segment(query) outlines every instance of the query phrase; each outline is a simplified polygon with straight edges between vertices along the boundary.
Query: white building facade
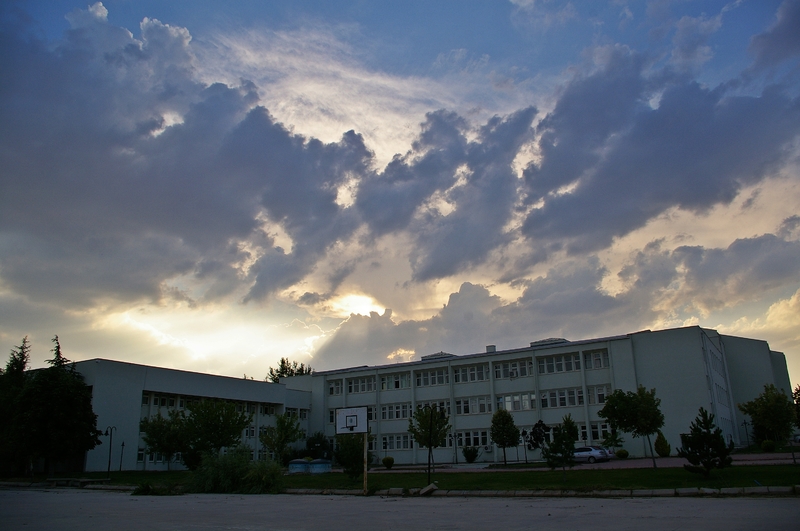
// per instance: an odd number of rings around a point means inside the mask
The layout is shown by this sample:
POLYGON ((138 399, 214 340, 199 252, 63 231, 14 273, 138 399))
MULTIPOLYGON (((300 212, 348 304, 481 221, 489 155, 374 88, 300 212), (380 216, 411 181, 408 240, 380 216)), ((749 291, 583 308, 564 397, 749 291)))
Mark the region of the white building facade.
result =
MULTIPOLYGON (((675 450, 702 406, 713 414, 726 439, 742 445, 746 439, 742 417, 735 405, 754 399, 770 383, 792 395, 784 354, 771 351, 764 341, 721 335, 710 329, 690 327, 655 332, 645 331, 626 335, 579 341, 556 339, 533 342, 526 348, 498 351, 491 345, 483 353, 460 356, 438 353, 413 362, 327 371, 286 379, 287 387, 309 391, 312 397, 311 432, 321 431, 333 438, 336 408, 367 407, 374 441, 372 448, 380 458, 390 454, 398 464, 427 462, 427 450, 417 447, 408 432, 408 420, 416 408, 434 404, 448 412, 452 430, 445 447, 434 450, 436 463, 464 462, 461 450, 464 446, 480 446, 482 461, 502 461, 502 450, 495 448, 489 436, 492 414, 498 409, 510 410, 518 427, 528 430, 541 419, 550 428, 560 424, 567 413, 579 425, 579 444, 600 444, 610 429, 598 413, 613 390, 635 391, 639 385, 655 390, 666 420, 662 432, 675 450)), ((624 434, 624 447, 634 456, 645 456, 647 441, 624 434)), ((505 450, 509 460, 537 459, 541 456, 522 445, 505 450)))
MULTIPOLYGON (((111 455, 111 470, 167 470, 162 456, 146 454, 139 430, 140 419, 185 407, 189 401, 207 398, 229 400, 253 415, 253 421, 242 433, 242 442, 251 447, 253 458, 265 457, 258 438, 259 431, 275 422, 275 415, 288 411, 296 413, 306 434, 321 432, 333 439, 337 408, 367 407, 371 433, 376 437, 370 448, 379 457, 392 456, 397 464, 425 463, 428 451, 417 446, 408 432, 408 420, 416 409, 431 404, 447 410, 452 428, 445 447, 434 450, 436 463, 464 462, 461 451, 464 446, 480 447, 479 461, 501 461, 503 452, 494 446, 490 437, 491 415, 500 408, 510 410, 518 427, 528 429, 541 420, 552 429, 569 413, 579 428, 579 444, 600 444, 610 428, 598 414, 608 395, 617 389, 634 392, 639 385, 655 390, 665 417, 664 434, 673 449, 680 447, 680 433, 686 433, 701 407, 713 413, 726 438, 741 446, 746 440, 742 416, 735 405, 752 400, 762 392, 765 384, 773 384, 791 396, 791 386, 783 353, 771 351, 765 341, 729 336, 696 326, 578 341, 551 339, 534 342, 523 348, 498 351, 491 345, 482 353, 458 356, 440 352, 413 362, 332 370, 284 379, 279 384, 225 377, 104 360, 87 360, 76 365, 91 388, 100 431, 115 425, 111 455)), ((102 445, 87 453, 86 471, 99 471, 108 468, 108 436, 104 436, 102 445)), ((505 450, 509 460, 535 460, 541 456, 522 445, 505 450)), ((646 441, 622 434, 631 456, 646 456, 646 441)))

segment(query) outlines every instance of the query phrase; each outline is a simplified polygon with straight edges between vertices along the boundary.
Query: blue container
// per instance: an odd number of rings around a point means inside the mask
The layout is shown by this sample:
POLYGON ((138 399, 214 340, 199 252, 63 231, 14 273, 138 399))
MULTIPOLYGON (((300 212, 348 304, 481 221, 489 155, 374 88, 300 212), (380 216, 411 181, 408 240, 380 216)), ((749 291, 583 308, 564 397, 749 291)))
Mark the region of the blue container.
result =
POLYGON ((315 459, 309 463, 309 469, 310 473, 315 474, 327 473, 331 472, 331 461, 324 459, 315 459))
POLYGON ((310 467, 309 462, 304 459, 296 459, 289 462, 288 471, 289 474, 302 473, 308 473, 310 467))

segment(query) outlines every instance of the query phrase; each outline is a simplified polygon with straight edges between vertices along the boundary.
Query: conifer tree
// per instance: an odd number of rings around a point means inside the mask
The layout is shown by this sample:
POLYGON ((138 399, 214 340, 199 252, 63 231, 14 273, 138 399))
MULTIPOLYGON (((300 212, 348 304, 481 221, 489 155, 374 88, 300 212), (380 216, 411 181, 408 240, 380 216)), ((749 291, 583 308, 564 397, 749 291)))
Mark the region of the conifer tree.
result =
POLYGON ((687 470, 708 477, 712 469, 716 468, 720 469, 731 465, 732 461, 730 455, 733 450, 733 441, 726 445, 721 429, 714 424, 714 416, 701 407, 698 416, 691 424, 689 434, 683 436, 683 443, 684 447, 678 450, 678 455, 688 460, 690 464, 683 467, 687 470))

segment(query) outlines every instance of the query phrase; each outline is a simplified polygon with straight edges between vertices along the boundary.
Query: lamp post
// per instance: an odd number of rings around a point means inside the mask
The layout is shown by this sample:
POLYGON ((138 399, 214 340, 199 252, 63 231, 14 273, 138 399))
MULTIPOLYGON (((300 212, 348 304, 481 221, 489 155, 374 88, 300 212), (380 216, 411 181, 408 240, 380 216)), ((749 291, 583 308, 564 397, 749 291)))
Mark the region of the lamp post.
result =
POLYGON ((107 472, 109 480, 110 478, 111 456, 113 440, 113 432, 117 429, 116 426, 108 426, 106 430, 104 435, 109 437, 109 448, 108 463, 108 467, 107 472))
POLYGON ((744 428, 747 442, 747 445, 748 449, 750 447, 748 430, 747 429, 748 423, 745 419, 742 423, 742 424, 744 428))
POLYGON ((123 457, 124 452, 125 442, 123 441, 121 445, 121 449, 120 462, 119 470, 121 473, 122 469, 123 457))

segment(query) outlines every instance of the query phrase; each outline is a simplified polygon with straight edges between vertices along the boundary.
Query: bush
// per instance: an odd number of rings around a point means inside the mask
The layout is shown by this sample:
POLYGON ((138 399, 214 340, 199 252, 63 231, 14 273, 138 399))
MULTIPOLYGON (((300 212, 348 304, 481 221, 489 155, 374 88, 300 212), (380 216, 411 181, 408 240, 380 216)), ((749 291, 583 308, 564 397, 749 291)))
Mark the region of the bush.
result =
POLYGON ((776 448, 776 444, 774 441, 770 440, 764 440, 761 444, 761 450, 764 452, 775 452, 776 448))
POLYGON ((654 447, 657 454, 661 457, 668 457, 671 452, 671 447, 662 433, 659 429, 655 442, 654 447))
MULTIPOLYGON (((363 472, 363 447, 364 443, 362 434, 341 434, 336 436, 336 447, 334 451, 334 457, 337 463, 341 465, 347 475, 353 480, 361 476, 363 472)), ((369 466, 375 456, 371 452, 368 452, 367 462, 369 466)), ((370 439, 374 439, 374 436, 370 435, 370 439)))
POLYGON ((271 460, 263 461, 250 461, 250 449, 246 447, 239 447, 223 455, 204 454, 199 467, 193 473, 189 483, 189 490, 194 492, 215 493, 243 493, 247 494, 266 493, 276 493, 281 491, 283 487, 283 473, 279 464, 271 460))
POLYGON ((387 469, 391 469, 394 463, 394 458, 390 456, 387 456, 382 459, 382 463, 385 467, 387 469))
POLYGON ((479 454, 479 448, 474 446, 467 446, 462 448, 462 453, 467 463, 473 463, 477 458, 479 454))
POLYGON ((621 459, 625 459, 629 456, 629 452, 624 449, 620 449, 615 452, 616 457, 621 459))

